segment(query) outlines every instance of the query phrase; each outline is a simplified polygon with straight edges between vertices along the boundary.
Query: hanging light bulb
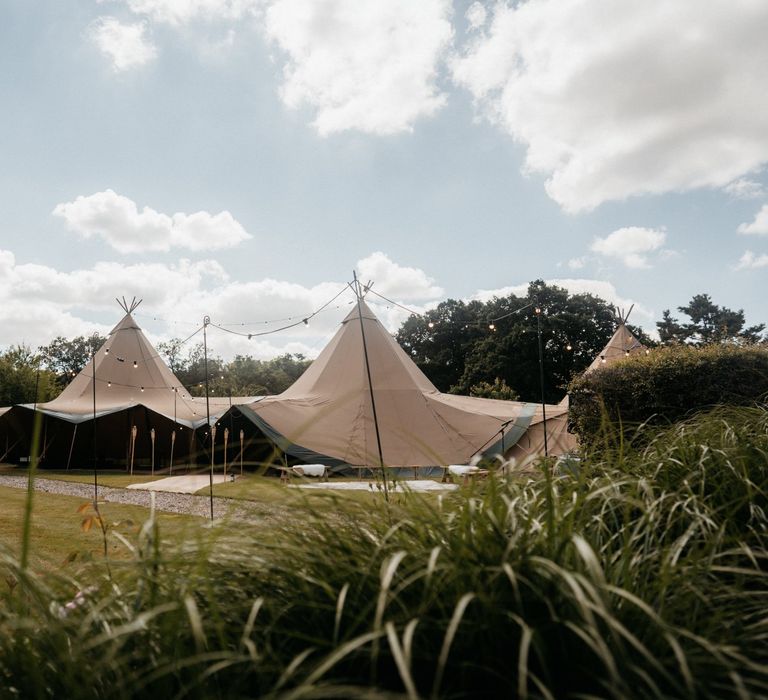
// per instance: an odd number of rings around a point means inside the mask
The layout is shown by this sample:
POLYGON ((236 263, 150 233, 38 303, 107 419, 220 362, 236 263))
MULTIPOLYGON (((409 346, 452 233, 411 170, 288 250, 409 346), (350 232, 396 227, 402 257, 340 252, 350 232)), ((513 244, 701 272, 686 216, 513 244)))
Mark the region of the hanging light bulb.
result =
POLYGON ((573 350, 572 349, 572 346, 569 342, 566 346, 566 350, 569 351, 573 350))
POLYGON ((625 356, 629 356, 630 355, 630 351, 628 350, 625 351, 625 356))
POLYGON ((136 368, 138 367, 137 361, 134 360, 133 363, 133 367, 136 368))
POLYGON ((535 309, 534 310, 536 315, 540 315, 542 310, 541 309, 540 307, 535 307, 535 309))
POLYGON ((109 348, 106 348, 105 350, 105 354, 109 354, 109 348))
POLYGON ((252 338, 252 334, 248 334, 248 340, 251 340, 252 338))
POLYGON ((112 384, 111 381, 108 381, 108 387, 111 387, 112 384))
POLYGON ((606 363, 606 359, 604 355, 602 355, 601 354, 600 359, 603 364, 606 363))
POLYGON ((434 322, 430 321, 428 324, 428 328, 430 328, 430 329, 434 328, 434 322))
POLYGON ((307 325, 308 325, 309 321, 308 318, 304 318, 303 321, 304 324, 307 325))
POLYGON ((143 391, 144 393, 144 388, 142 385, 140 389, 142 393, 143 391))
POLYGON ((496 329, 495 325, 492 323, 490 323, 488 327, 491 331, 495 331, 496 329))
POLYGON ((645 353, 647 355, 649 355, 651 350, 646 348, 645 353))

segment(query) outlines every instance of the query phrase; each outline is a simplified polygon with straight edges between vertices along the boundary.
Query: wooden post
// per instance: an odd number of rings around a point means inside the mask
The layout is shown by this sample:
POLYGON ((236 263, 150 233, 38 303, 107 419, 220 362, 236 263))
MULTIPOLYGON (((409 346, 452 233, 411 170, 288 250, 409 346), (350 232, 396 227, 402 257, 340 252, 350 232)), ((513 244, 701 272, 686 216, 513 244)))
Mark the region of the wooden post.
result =
POLYGON ((155 441, 156 433, 153 427, 150 432, 151 442, 151 474, 154 475, 155 469, 155 441))
POLYGON ((130 460, 130 474, 133 475, 133 471, 135 450, 135 443, 137 435, 137 426, 133 425, 131 429, 131 437, 130 460))
POLYGON ((227 470, 227 449, 229 433, 229 429, 225 427, 224 432, 224 475, 226 478, 227 470))
POLYGON ((216 428, 215 424, 212 426, 210 426, 211 434, 211 478, 213 474, 214 465, 215 461, 215 446, 216 428))
POLYGON ((243 449, 244 435, 244 431, 242 428, 239 433, 240 441, 240 471, 241 477, 243 474, 243 449))

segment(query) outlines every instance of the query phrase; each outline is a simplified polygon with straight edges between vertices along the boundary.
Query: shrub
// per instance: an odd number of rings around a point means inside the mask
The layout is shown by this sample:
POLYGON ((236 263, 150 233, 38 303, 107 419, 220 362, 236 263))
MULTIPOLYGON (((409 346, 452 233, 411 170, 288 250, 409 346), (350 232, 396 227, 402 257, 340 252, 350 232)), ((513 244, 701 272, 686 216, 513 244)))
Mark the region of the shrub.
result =
POLYGON ((639 424, 667 425, 688 417, 694 412, 720 405, 751 405, 764 400, 768 393, 768 348, 761 346, 712 345, 702 348, 681 345, 655 349, 647 355, 636 354, 620 361, 576 378, 570 385, 570 420, 583 443, 594 444, 602 434, 601 427, 606 419, 611 424, 624 426, 624 436, 631 435, 639 424))
POLYGON ((768 618, 764 615, 768 583, 768 410, 740 409, 702 416, 654 436, 647 448, 584 461, 577 477, 550 475, 547 469, 534 478, 497 478, 435 504, 414 497, 374 506, 330 501, 328 509, 297 508, 275 531, 258 524, 199 531, 198 540, 164 544, 152 520, 143 527, 131 563, 113 567, 113 578, 103 574, 77 605, 63 606, 84 582, 58 577, 35 580, 6 555, 5 562, 20 583, 0 605, 0 696, 47 698, 162 697, 215 698, 503 698, 518 697, 685 698, 764 697, 768 694, 768 618))

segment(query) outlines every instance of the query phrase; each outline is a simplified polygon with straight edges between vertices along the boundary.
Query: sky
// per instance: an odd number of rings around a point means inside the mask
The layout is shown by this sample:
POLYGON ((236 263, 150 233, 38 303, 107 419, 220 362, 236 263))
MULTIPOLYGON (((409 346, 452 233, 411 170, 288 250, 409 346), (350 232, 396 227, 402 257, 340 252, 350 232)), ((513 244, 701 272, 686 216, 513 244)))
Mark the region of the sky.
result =
MULTIPOLYGON (((523 3, 463 0, 0 0, 0 347, 109 330, 123 315, 114 298, 144 299, 134 315, 154 342, 192 334, 210 316, 209 343, 224 358, 239 353, 266 359, 287 351, 316 356, 349 309, 353 295, 345 291, 306 324, 271 332, 309 316, 343 289, 355 271, 375 292, 420 312, 446 299, 484 299, 524 290, 534 278, 556 282, 574 292, 590 291, 624 308, 635 305, 631 320, 652 332, 663 311, 686 304, 694 294, 709 293, 717 304, 744 310, 749 324, 768 321, 765 299, 768 292, 768 2, 758 0, 529 0, 523 3)), ((393 332, 408 313, 369 294, 374 309, 393 332)))

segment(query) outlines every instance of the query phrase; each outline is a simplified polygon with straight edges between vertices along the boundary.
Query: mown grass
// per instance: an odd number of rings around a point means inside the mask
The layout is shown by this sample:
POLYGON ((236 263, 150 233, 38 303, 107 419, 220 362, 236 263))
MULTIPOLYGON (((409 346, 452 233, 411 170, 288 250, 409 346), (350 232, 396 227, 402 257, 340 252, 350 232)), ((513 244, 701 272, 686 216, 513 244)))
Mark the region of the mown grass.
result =
MULTIPOLYGON (((40 571, 77 568, 77 563, 84 561, 100 561, 103 551, 102 531, 97 526, 85 531, 82 526, 83 519, 89 514, 77 512, 89 499, 37 492, 30 533, 31 537, 32 570, 40 571)), ((21 525, 23 521, 27 495, 25 491, 14 488, 0 487, 0 542, 7 552, 18 556, 21 545, 21 525)), ((99 506, 107 526, 129 537, 140 528, 147 516, 147 510, 139 506, 100 502, 99 506)), ((194 519, 189 516, 162 513, 157 515, 160 526, 170 534, 186 527, 194 519)), ((108 540, 110 557, 126 558, 129 554, 117 538, 112 537, 108 540)))
POLYGON ((3 557, 21 584, 6 593, 0 616, 0 694, 7 697, 121 698, 151 696, 206 698, 408 697, 413 698, 533 697, 687 698, 760 697, 768 694, 768 412, 762 408, 716 412, 676 426, 653 438, 643 451, 608 450, 585 459, 577 476, 552 476, 544 464, 540 475, 528 480, 495 478, 473 490, 430 501, 414 496, 367 503, 336 499, 336 510, 298 504, 264 542, 259 525, 224 523, 177 543, 163 538, 163 525, 150 518, 133 544, 125 541, 131 560, 86 583, 95 587, 66 609, 82 582, 62 575, 31 578, 9 554, 3 557))

